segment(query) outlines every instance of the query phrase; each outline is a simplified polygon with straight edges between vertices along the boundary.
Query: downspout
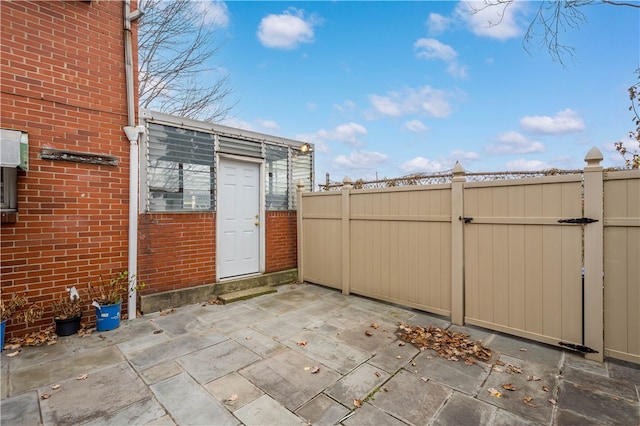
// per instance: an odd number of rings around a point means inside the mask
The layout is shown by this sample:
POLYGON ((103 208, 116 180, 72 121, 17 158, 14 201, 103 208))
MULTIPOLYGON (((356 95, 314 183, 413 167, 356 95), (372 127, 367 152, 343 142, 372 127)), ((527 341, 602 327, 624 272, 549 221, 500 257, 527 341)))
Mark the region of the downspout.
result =
POLYGON ((142 12, 138 10, 131 12, 130 5, 130 0, 124 0, 124 41, 126 92, 128 123, 123 129, 130 143, 129 210, 128 253, 128 269, 130 280, 129 284, 128 319, 136 319, 137 296, 136 292, 137 272, 137 245, 138 223, 138 199, 139 177, 139 147, 138 142, 140 134, 144 132, 144 126, 136 126, 134 82, 133 55, 131 23, 142 16, 142 12))

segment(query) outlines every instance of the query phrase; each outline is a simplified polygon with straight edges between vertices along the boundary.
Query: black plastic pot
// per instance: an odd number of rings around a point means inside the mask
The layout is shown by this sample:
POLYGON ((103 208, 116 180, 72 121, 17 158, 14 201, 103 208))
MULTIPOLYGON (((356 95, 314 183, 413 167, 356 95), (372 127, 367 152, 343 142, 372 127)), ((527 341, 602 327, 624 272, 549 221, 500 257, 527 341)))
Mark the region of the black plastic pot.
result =
POLYGON ((80 328, 81 322, 81 316, 65 319, 55 319, 56 327, 56 334, 59 336, 69 336, 77 333, 80 328))

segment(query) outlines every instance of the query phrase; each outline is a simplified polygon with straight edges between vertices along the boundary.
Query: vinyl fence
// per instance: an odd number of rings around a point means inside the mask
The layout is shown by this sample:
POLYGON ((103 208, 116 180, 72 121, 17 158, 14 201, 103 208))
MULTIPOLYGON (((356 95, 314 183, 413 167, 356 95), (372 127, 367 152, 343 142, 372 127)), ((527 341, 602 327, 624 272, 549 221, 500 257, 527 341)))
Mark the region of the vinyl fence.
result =
POLYGON ((300 279, 357 294, 447 316, 456 324, 472 324, 515 335, 586 352, 589 358, 600 360, 607 356, 640 363, 640 170, 604 171, 600 165, 603 156, 595 147, 586 156, 587 167, 576 173, 517 179, 505 179, 468 182, 462 167, 457 164, 448 183, 387 188, 355 189, 347 179, 339 192, 298 192, 298 268, 300 279))

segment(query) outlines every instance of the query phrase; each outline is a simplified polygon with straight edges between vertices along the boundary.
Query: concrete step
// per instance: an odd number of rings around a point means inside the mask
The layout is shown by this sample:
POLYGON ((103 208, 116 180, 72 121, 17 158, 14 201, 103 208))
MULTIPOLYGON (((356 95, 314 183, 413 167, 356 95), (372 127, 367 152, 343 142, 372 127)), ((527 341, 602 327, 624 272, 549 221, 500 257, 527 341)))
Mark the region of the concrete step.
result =
POLYGON ((218 300, 220 300, 225 304, 248 299, 259 296, 276 292, 278 290, 271 286, 260 286, 224 294, 218 295, 218 300))

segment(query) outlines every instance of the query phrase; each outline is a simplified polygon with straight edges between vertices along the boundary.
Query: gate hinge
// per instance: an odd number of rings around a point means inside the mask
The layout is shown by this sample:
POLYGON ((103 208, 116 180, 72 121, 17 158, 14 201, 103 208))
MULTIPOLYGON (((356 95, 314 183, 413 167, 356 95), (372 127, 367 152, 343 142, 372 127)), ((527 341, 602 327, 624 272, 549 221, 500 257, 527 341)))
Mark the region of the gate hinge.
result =
POLYGON ((599 352, 591 348, 587 347, 583 345, 579 345, 565 342, 559 342, 559 345, 577 351, 584 353, 597 353, 599 352))
POLYGON ((562 219, 558 220, 558 223, 582 224, 587 224, 596 222, 599 220, 585 217, 580 218, 562 219))
POLYGON ((470 223, 473 219, 472 217, 464 217, 461 216, 460 215, 459 220, 464 222, 466 224, 470 223))

